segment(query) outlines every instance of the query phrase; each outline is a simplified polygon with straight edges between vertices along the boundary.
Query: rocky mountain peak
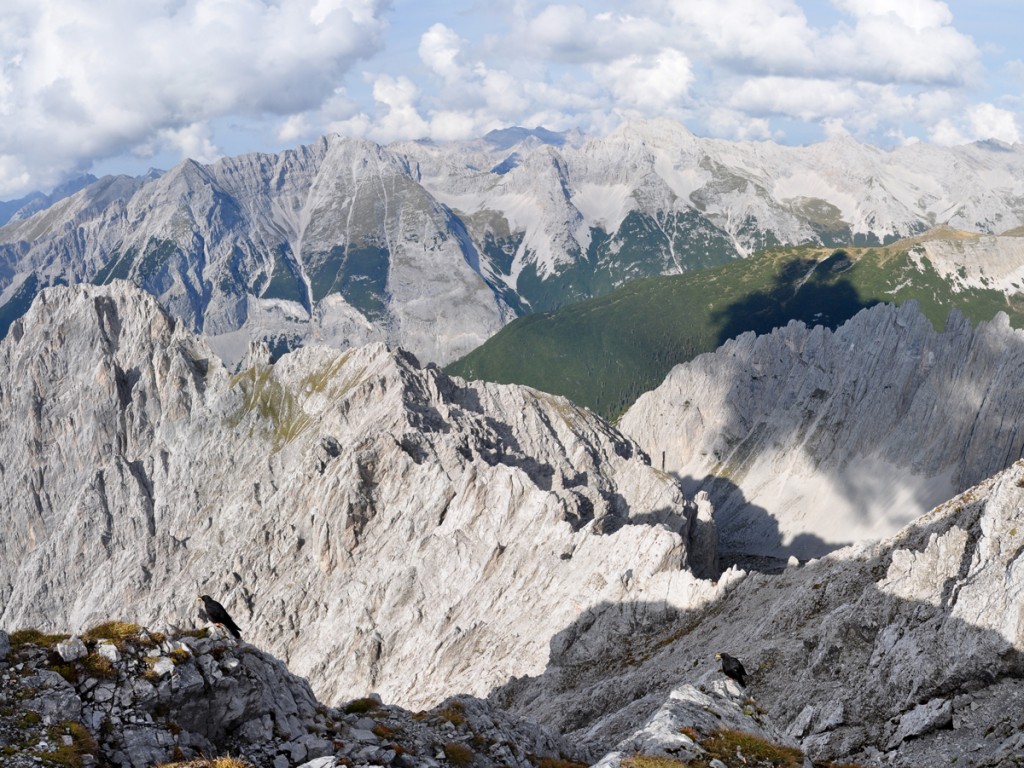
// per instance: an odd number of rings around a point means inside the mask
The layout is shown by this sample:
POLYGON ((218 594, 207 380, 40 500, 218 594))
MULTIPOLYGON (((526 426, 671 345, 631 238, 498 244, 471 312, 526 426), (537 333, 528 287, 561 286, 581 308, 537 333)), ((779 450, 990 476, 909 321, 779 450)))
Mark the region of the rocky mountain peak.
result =
POLYGON ((285 658, 329 702, 376 689, 392 701, 418 706, 435 702, 454 690, 482 695, 510 677, 542 669, 555 633, 595 605, 652 590, 679 600, 717 593, 686 567, 710 574, 714 567, 713 523, 633 443, 608 424, 565 400, 522 387, 463 382, 380 344, 341 352, 312 346, 231 376, 209 353, 209 348, 133 286, 55 288, 43 294, 15 333, 1 343, 0 408, 27 417, 13 421, 0 448, 0 460, 12 482, 0 487, 10 526, 0 558, 0 625, 80 629, 128 604, 140 623, 186 620, 181 611, 197 593, 221 594, 244 635, 285 658))

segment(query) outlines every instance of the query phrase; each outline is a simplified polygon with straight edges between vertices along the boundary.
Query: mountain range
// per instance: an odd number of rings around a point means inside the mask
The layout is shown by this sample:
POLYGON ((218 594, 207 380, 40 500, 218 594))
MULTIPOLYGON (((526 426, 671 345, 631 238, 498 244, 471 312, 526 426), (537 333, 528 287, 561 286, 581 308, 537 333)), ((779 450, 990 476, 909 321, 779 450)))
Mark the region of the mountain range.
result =
POLYGON ((844 137, 808 147, 700 139, 670 120, 628 123, 602 139, 545 131, 507 130, 473 142, 378 144, 335 136, 279 154, 249 154, 205 165, 189 160, 161 175, 105 177, 30 214, 30 208, 0 229, 0 332, 25 310, 41 287, 128 278, 158 298, 162 306, 209 339, 220 356, 235 366, 252 340, 266 340, 277 353, 312 340, 342 347, 379 340, 408 349, 425 360, 445 364, 469 352, 513 318, 606 294, 638 277, 671 274, 721 264, 770 246, 816 243, 830 246, 885 243, 941 225, 993 235, 1024 226, 1024 149, 991 141, 950 149, 918 144, 884 152, 844 137))
MULTIPOLYGON (((522 386, 466 382, 377 344, 342 352, 312 345, 267 364, 268 349, 253 346, 242 370, 231 374, 206 344, 143 292, 120 280, 112 285, 45 289, 0 345, 0 410, 6 417, 0 445, 0 494, 9 519, 0 546, 0 693, 19 692, 0 712, 0 739, 13 716, 33 727, 74 703, 101 716, 82 725, 119 765, 144 765, 175 746, 250 744, 260 765, 337 768, 364 749, 385 765, 405 765, 376 746, 383 737, 423 750, 445 733, 486 764, 564 766, 538 757, 565 749, 605 768, 635 768, 640 758, 768 765, 766 754, 819 764, 1006 766, 1020 753, 1024 670, 1021 603, 1024 466, 1017 460, 880 541, 859 543, 769 574, 717 566, 719 518, 709 494, 686 499, 675 470, 614 427, 569 401, 522 386), (409 732, 368 731, 378 724, 323 709, 275 660, 230 640, 191 640, 197 592, 220 596, 249 642, 287 661, 328 707, 377 690, 385 700, 412 708, 437 705, 456 692, 488 698, 486 707, 464 702, 417 716, 382 707, 382 719, 409 732), (84 652, 114 658, 115 683, 90 677, 47 649, 54 631, 94 638, 84 652), (143 622, 123 651, 94 633, 113 618, 143 622), (297 693, 303 703, 275 729, 267 684, 297 693), (721 675, 713 652, 739 655, 750 674, 745 690, 721 675), (542 735, 523 718, 560 732, 563 742, 542 735)), ((706 401, 736 414, 729 440, 749 417, 744 402, 788 402, 820 427, 794 453, 833 437, 822 473, 841 468, 842 442, 825 422, 857 394, 868 400, 848 434, 853 448, 879 442, 881 459, 918 457, 929 469, 961 450, 994 468, 1016 435, 1014 333, 1003 318, 975 329, 961 319, 939 336, 912 304, 869 308, 834 332, 793 324, 766 337, 746 334, 690 367, 713 378, 706 401), (826 362, 854 345, 859 353, 830 372, 826 362), (832 375, 831 392, 802 395, 832 375), (883 405, 908 412, 897 419, 883 405)), ((743 439, 749 464, 784 439, 790 411, 780 406, 777 417, 743 439)), ((664 403, 683 375, 637 403, 667 423, 688 408, 664 403)), ((89 741, 60 714, 72 745, 89 741)), ((440 743, 431 761, 454 764, 440 743)))

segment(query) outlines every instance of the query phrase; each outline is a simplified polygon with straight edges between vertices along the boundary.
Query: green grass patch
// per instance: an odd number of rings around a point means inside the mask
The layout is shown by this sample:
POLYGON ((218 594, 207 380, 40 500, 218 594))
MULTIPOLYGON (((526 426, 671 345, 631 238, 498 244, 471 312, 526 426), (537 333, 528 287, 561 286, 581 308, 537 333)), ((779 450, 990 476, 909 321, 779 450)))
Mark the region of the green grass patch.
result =
POLYGON ((362 714, 374 711, 380 707, 379 702, 372 698, 367 697, 353 700, 349 702, 343 707, 343 711, 348 714, 362 714))
POLYGON ((70 635, 64 634, 48 634, 36 629, 20 629, 10 634, 9 637, 10 644, 12 649, 16 650, 26 645, 33 645, 50 649, 54 648, 58 643, 68 639, 70 635))
POLYGON ((641 754, 637 754, 622 759, 621 764, 622 768, 685 768, 689 764, 682 761, 667 757, 641 754))
POLYGON ((99 679, 115 679, 117 676, 117 672, 112 662, 97 653, 94 652, 87 655, 82 661, 82 669, 86 678, 92 677, 99 679))
POLYGON ((457 700, 447 706, 437 710, 437 716, 451 723, 456 726, 460 726, 465 724, 465 713, 463 704, 457 700))
POLYGON ((798 749, 774 744, 749 733, 731 729, 721 729, 713 732, 699 741, 700 745, 708 754, 690 763, 692 768, 707 768, 711 759, 718 759, 730 768, 742 766, 746 768, 802 768, 804 764, 804 754, 798 749))
POLYGON ((81 768, 85 763, 84 757, 89 756, 95 758, 99 753, 99 746, 95 739, 85 726, 78 722, 72 721, 67 721, 50 727, 48 734, 50 742, 57 745, 55 752, 37 752, 36 756, 40 759, 43 765, 56 766, 63 768, 81 768), (64 736, 71 736, 71 744, 64 744, 64 736))
POLYGON ((103 640, 108 641, 120 650, 124 651, 125 643, 129 640, 138 640, 143 630, 141 626, 131 623, 113 620, 101 623, 87 630, 82 636, 83 640, 93 642, 103 640))

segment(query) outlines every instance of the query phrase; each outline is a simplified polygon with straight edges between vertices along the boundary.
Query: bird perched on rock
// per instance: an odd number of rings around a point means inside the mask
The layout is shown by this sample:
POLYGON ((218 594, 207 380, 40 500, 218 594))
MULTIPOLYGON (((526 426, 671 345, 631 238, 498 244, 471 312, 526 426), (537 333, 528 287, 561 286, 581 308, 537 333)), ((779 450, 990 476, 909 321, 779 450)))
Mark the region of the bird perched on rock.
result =
POLYGON ((728 677, 736 681, 743 687, 745 687, 745 677, 747 673, 742 664, 738 659, 726 653, 715 653, 715 659, 721 661, 722 672, 728 677))
POLYGON ((222 605, 218 602, 208 595, 200 595, 197 599, 203 602, 205 612, 210 621, 218 625, 226 627, 236 639, 241 639, 240 630, 222 605))

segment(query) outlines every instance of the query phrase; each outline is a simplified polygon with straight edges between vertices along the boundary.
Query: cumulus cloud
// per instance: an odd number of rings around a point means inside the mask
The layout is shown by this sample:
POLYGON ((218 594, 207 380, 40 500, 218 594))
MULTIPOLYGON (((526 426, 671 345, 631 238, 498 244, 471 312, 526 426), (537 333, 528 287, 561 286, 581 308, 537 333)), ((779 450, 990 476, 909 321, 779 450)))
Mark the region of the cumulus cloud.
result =
MULTIPOLYGON (((428 137, 441 140, 473 137, 509 124, 606 132, 626 118, 668 115, 718 136, 743 139, 780 138, 782 127, 806 141, 812 124, 815 138, 840 130, 889 143, 911 141, 915 133, 946 144, 993 137, 1019 141, 1019 116, 1007 110, 1024 102, 996 94, 975 97, 990 51, 962 32, 947 2, 924 0, 724 0, 703 3, 673 0, 515 0, 457 13, 438 4, 435 12, 387 16, 390 0, 9 0, 0 19, 0 198, 47 186, 94 159, 128 152, 213 158, 227 145, 223 126, 249 120, 277 142, 308 141, 330 130, 385 141, 428 137), (401 28, 400 42, 385 49, 386 34, 401 28)), ((1024 78, 1024 62, 1003 63, 1001 76, 1024 78)))
POLYGON ((826 118, 835 118, 858 109, 862 102, 855 90, 847 84, 827 80, 775 77, 750 78, 736 90, 729 102, 731 107, 749 113, 765 115, 777 114, 809 121, 816 121, 826 118))
POLYGON ((896 19, 903 25, 917 31, 950 24, 953 20, 953 16, 946 3, 935 0, 901 0, 895 3, 890 0, 833 0, 834 4, 858 18, 875 17, 891 17, 896 19))
POLYGON ((619 104, 636 107, 649 112, 667 111, 683 100, 694 77, 687 57, 673 49, 664 49, 652 56, 635 55, 618 59, 598 68, 598 77, 604 80, 619 104))
POLYGON ((217 152, 207 127, 209 120, 228 115, 295 114, 318 106, 358 58, 372 54, 380 44, 386 0, 224 0, 180 0, 171 4, 162 0, 8 0, 0 20, 0 146, 19 159, 25 170, 13 171, 0 165, 0 194, 53 184, 65 173, 96 158, 124 152, 134 147, 163 145, 202 155, 217 152))
POLYGON ((432 26, 422 35, 418 51, 421 59, 432 72, 449 82, 457 81, 464 76, 464 70, 458 61, 461 50, 461 43, 457 34, 452 30, 443 24, 437 23, 432 26))
POLYGON ((1021 134, 1015 115, 1011 112, 989 103, 982 103, 969 108, 962 119, 955 121, 947 117, 938 121, 930 132, 930 139, 935 143, 943 145, 957 145, 975 141, 994 139, 1012 144, 1021 142, 1021 134))

